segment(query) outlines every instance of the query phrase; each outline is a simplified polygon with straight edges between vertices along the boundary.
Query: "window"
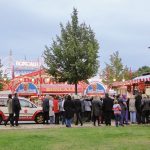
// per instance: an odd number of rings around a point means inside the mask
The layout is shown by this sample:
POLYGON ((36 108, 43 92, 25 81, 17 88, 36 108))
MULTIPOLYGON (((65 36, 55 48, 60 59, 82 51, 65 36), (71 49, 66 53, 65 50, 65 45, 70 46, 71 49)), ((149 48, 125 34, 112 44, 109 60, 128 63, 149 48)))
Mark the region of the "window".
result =
POLYGON ((33 104, 26 100, 22 99, 20 99, 20 103, 21 107, 27 107, 31 108, 35 108, 37 107, 33 105, 33 104))
POLYGON ((0 98, 0 106, 7 107, 7 98, 0 98))
POLYGON ((21 107, 30 107, 31 109, 32 105, 30 102, 29 102, 25 100, 21 99, 20 98, 20 103, 21 107))

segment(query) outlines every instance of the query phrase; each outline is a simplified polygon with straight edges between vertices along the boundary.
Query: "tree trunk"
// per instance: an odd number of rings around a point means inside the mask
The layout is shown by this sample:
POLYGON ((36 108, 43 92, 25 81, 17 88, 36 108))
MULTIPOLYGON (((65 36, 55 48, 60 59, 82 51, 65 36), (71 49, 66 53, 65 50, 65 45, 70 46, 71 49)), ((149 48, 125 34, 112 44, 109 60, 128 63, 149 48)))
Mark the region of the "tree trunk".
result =
POLYGON ((75 92, 76 96, 78 92, 77 89, 77 83, 75 83, 75 92))

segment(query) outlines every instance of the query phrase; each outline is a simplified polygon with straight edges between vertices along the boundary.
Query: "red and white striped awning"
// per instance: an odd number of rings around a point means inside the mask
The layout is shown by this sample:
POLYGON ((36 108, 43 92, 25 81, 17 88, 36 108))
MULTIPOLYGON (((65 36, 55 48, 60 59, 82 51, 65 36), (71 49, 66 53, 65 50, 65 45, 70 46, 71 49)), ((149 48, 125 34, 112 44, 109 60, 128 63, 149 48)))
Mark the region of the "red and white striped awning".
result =
POLYGON ((111 85, 115 87, 120 86, 126 86, 134 84, 138 83, 137 84, 141 82, 143 82, 150 81, 150 75, 146 75, 144 76, 140 76, 135 78, 131 80, 129 80, 122 82, 115 82, 111 85))
POLYGON ((133 81, 132 79, 133 83, 143 82, 150 81, 150 75, 143 75, 145 76, 141 76, 134 78, 133 81))

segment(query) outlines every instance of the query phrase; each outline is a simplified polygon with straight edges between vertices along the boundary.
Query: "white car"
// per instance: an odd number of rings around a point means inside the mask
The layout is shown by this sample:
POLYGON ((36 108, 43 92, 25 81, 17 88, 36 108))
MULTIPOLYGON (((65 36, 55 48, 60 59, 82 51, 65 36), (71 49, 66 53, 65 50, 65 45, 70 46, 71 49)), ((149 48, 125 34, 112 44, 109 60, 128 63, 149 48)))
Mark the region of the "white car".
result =
MULTIPOLYGON (((27 99, 23 97, 19 97, 20 105, 21 105, 21 109, 19 119, 19 121, 34 121, 39 124, 39 123, 43 123, 44 119, 42 109, 42 107, 39 107, 37 106, 33 103, 27 99)), ((0 124, 4 121, 6 120, 9 115, 8 111, 7 102, 8 98, 6 97, 0 97, 0 124)))

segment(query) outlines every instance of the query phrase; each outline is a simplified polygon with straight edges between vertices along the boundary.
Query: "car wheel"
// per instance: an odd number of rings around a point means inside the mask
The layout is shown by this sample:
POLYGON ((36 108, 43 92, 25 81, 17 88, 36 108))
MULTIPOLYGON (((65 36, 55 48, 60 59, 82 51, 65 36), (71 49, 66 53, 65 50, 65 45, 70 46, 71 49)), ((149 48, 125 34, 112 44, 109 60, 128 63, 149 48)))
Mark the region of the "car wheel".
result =
POLYGON ((38 124, 42 124, 44 122, 44 118, 43 114, 37 114, 35 118, 35 122, 38 124))
POLYGON ((2 116, 0 116, 0 124, 1 124, 3 120, 2 116))

